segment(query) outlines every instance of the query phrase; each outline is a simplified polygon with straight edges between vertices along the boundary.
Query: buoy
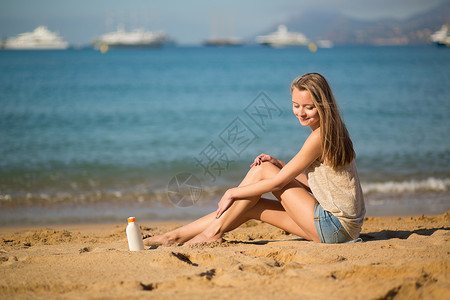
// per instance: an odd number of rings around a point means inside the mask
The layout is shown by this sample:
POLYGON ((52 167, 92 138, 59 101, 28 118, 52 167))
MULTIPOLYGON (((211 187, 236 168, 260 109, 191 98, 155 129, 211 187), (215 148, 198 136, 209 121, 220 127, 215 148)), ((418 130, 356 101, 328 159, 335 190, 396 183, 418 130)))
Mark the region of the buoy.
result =
POLYGON ((316 44, 312 42, 310 43, 309 43, 308 48, 312 53, 313 51, 313 53, 317 51, 318 48, 316 44))
POLYGON ((107 52, 109 48, 108 45, 104 44, 100 47, 100 50, 102 54, 103 54, 107 52))

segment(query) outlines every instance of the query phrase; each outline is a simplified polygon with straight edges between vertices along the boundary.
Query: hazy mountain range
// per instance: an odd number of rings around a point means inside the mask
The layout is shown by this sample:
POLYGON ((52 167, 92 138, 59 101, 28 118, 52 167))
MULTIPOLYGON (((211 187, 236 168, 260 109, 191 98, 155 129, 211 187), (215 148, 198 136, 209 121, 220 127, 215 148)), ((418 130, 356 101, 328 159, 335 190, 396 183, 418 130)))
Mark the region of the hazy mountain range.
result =
MULTIPOLYGON (((339 14, 331 12, 319 11, 312 11, 299 14, 291 18, 284 23, 290 31, 302 32, 311 40, 316 40, 325 39, 330 40, 337 45, 413 45, 430 43, 430 35, 441 27, 450 17, 450 0, 430 10, 410 17, 406 19, 385 19, 373 21, 362 21, 339 14)), ((276 26, 269 28, 268 32, 272 32, 276 30, 276 26)))

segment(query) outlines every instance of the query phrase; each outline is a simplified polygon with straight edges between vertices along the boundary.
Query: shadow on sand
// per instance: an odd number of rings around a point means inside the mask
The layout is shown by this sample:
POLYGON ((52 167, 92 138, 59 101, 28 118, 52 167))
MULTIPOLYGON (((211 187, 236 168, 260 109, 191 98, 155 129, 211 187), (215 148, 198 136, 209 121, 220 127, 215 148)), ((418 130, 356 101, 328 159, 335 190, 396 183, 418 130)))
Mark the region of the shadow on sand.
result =
POLYGON ((401 239, 405 239, 409 238, 413 234, 425 236, 431 236, 435 232, 439 230, 450 230, 450 227, 439 227, 441 228, 422 229, 418 229, 410 231, 398 230, 382 230, 384 231, 365 233, 360 235, 363 241, 368 241, 387 240, 396 238, 401 239))
MULTIPOLYGON (((435 232, 439 230, 443 230, 447 231, 450 230, 450 227, 438 227, 440 228, 418 229, 409 231, 405 230, 384 230, 375 232, 366 233, 359 235, 363 242, 376 241, 395 239, 395 238, 402 239, 407 239, 413 234, 424 236, 431 236, 435 232)), ((269 240, 247 241, 226 241, 230 244, 242 244, 265 245, 271 243, 290 241, 307 241, 301 238, 295 238, 297 239, 281 240, 269 240)))

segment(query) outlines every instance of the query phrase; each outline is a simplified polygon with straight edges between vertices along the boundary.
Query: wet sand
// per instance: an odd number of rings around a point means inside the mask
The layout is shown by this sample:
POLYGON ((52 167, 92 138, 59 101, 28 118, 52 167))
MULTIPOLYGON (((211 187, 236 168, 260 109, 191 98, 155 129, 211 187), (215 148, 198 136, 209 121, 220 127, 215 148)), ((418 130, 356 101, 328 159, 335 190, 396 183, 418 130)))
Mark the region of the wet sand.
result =
MULTIPOLYGON (((319 244, 299 239, 295 236, 269 225, 254 221, 250 221, 234 231, 225 235, 225 242, 186 246, 155 247, 137 252, 129 252, 125 233, 126 217, 124 224, 88 225, 70 225, 35 227, 0 227, 0 299, 128 299, 132 296, 136 299, 355 299, 450 299, 450 211, 442 215, 424 216, 366 217, 363 229, 361 243, 334 245, 319 244)), ((144 236, 164 232, 182 225, 184 223, 141 223, 144 236)))

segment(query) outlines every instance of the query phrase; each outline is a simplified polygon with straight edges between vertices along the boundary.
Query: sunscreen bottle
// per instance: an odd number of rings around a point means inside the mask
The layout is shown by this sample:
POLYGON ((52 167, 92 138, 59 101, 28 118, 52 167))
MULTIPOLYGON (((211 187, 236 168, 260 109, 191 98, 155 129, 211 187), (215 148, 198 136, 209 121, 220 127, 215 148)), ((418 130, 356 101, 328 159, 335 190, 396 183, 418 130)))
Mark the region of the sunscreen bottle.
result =
POLYGON ((128 224, 126 230, 129 248, 130 251, 135 251, 144 250, 144 246, 141 234, 139 225, 135 222, 135 217, 129 217, 128 220, 128 224))

